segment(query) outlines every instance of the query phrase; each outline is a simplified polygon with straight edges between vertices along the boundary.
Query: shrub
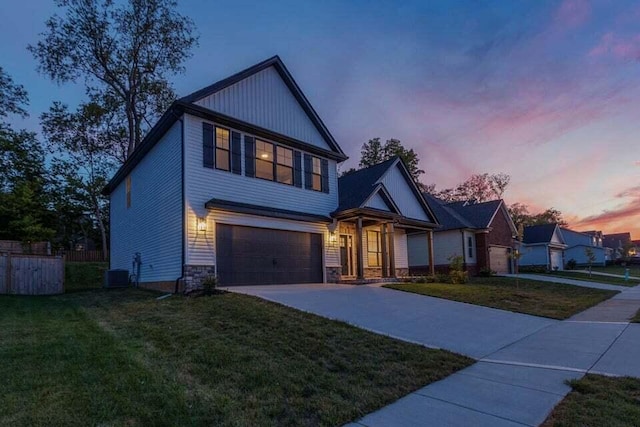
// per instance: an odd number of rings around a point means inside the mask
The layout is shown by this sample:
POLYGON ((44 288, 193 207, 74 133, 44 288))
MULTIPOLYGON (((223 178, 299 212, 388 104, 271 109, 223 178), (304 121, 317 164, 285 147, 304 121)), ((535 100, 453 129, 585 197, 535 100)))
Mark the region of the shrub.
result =
POLYGON ((449 283, 450 281, 450 276, 447 274, 441 273, 437 273, 434 277, 433 275, 434 281, 434 282, 441 283, 449 283))
POLYGON ((203 289, 203 294, 206 295, 212 295, 215 293, 217 285, 217 277, 215 276, 209 276, 203 280, 201 284, 203 289))
POLYGON ((463 256, 451 256, 449 259, 450 263, 449 270, 449 281, 454 284, 465 284, 468 280, 468 273, 464 269, 463 256))
POLYGON ((570 270, 574 270, 575 269, 577 265, 577 261, 576 260, 572 258, 573 259, 568 260, 566 264, 566 268, 570 270))

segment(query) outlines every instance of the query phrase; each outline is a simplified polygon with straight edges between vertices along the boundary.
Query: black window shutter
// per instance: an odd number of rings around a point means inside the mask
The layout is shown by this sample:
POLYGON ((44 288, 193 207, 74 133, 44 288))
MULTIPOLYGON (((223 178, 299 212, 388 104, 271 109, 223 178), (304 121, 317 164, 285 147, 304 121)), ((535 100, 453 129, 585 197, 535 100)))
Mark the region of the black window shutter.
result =
POLYGON ((328 164, 328 160, 326 159, 322 159, 321 162, 321 183, 322 191, 325 193, 329 193, 329 183, 328 164))
POLYGON ((210 168, 214 168, 214 129, 212 125, 208 123, 203 123, 203 167, 210 168))
POLYGON ((245 176, 250 177, 255 177, 255 140, 253 137, 245 135, 244 139, 245 141, 245 176))
POLYGON ((312 189, 312 157, 308 154, 304 154, 304 165, 305 185, 305 189, 312 189))
POLYGON ((242 174, 241 157, 241 133, 231 131, 231 169, 234 174, 242 174))
POLYGON ((294 185, 297 187, 301 188, 302 186, 302 159, 301 152, 297 151, 294 151, 294 185))

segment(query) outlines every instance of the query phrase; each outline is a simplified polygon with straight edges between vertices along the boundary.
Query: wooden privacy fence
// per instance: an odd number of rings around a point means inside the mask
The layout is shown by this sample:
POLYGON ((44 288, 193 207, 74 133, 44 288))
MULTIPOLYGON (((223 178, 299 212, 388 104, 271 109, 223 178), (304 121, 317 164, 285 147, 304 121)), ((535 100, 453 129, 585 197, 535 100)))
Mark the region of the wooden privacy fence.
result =
POLYGON ((43 256, 16 254, 0 254, 0 294, 29 295, 46 295, 59 294, 64 292, 64 258, 55 256, 43 256))

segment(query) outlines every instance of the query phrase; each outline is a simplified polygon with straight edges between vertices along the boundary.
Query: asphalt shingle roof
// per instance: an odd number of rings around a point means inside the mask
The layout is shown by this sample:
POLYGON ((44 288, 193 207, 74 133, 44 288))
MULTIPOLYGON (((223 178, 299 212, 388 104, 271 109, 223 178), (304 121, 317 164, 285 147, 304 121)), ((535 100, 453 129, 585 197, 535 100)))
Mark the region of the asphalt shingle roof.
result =
POLYGON ((395 161, 398 157, 393 158, 373 166, 353 172, 343 176, 338 179, 339 195, 339 205, 336 211, 341 211, 360 207, 372 193, 378 181, 395 161))
POLYGON ((489 227, 491 221, 496 211, 499 207, 501 203, 501 200, 494 200, 486 202, 466 205, 462 202, 456 202, 448 204, 447 206, 462 216, 475 228, 485 228, 489 227))
POLYGON ((470 223, 453 210, 448 207, 443 201, 425 192, 423 196, 434 213, 442 227, 437 229, 437 231, 441 231, 465 228, 473 228, 471 223, 470 223))
POLYGON ((540 225, 528 226, 524 228, 523 242, 528 244, 537 243, 550 243, 555 229, 557 225, 554 223, 552 224, 544 224, 540 225))

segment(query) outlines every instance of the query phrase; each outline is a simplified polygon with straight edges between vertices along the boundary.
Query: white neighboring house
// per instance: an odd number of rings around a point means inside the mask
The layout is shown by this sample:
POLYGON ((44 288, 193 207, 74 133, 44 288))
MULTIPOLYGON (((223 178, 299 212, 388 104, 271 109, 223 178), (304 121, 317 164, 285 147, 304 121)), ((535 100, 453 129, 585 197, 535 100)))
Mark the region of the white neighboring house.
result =
POLYGON ((373 183, 353 186, 353 191, 364 191, 369 196, 360 207, 350 203, 347 210, 338 208, 342 198, 350 199, 349 194, 339 195, 337 165, 347 158, 279 58, 276 56, 174 102, 103 190, 110 197, 111 269, 124 269, 133 272, 132 260, 139 254, 139 281, 141 286, 172 291, 197 289, 204 278, 215 275, 222 286, 264 284, 311 283, 342 280, 346 277, 391 276, 407 268, 406 230, 416 226, 427 231, 438 224, 402 164, 395 161, 375 170, 379 173, 373 183))
POLYGON ((587 266, 589 262, 585 250, 589 247, 593 252, 596 259, 593 265, 605 266, 606 262, 606 251, 602 244, 602 240, 596 235, 574 231, 567 228, 561 227, 561 232, 567 246, 564 252, 565 263, 572 259, 575 260, 578 266, 587 266))
POLYGON ((563 254, 567 246, 558 224, 545 224, 525 227, 524 230, 523 242, 521 245, 521 257, 519 261, 519 266, 541 266, 551 271, 564 269, 564 263, 563 254))

